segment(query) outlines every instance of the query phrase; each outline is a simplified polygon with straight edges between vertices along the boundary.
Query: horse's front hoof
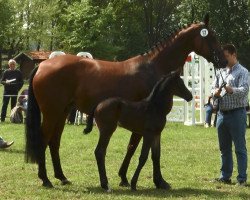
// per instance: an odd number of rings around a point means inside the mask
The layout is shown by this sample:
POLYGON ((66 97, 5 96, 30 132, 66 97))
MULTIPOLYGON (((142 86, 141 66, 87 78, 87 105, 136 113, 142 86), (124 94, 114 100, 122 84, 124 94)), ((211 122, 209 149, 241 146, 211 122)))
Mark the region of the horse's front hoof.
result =
POLYGON ((124 187, 130 187, 130 185, 128 181, 121 181, 119 185, 119 186, 124 187))
POLYGON ((53 186, 51 182, 49 181, 44 181, 42 185, 43 187, 48 188, 53 188, 53 186))
POLYGON ((157 184, 156 185, 157 190, 158 189, 162 189, 167 190, 171 189, 171 185, 168 183, 163 179, 157 184))
POLYGON ((65 179, 61 181, 61 184, 64 185, 68 185, 73 184, 67 179, 65 179))

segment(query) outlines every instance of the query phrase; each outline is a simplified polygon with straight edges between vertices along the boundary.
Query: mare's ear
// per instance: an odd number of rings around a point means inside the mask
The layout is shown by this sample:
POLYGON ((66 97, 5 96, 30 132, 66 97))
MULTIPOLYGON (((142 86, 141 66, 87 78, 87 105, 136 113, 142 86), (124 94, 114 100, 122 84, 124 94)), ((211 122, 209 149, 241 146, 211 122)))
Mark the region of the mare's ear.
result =
POLYGON ((208 28, 209 24, 209 14, 207 12, 204 18, 204 20, 205 26, 207 26, 208 28))

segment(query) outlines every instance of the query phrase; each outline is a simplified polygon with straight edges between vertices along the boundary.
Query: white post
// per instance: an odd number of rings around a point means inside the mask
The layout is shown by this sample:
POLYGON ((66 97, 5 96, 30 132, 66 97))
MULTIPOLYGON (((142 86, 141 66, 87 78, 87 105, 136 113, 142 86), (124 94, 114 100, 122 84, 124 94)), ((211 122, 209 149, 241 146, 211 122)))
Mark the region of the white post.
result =
MULTIPOLYGON (((194 71, 195 65, 195 59, 193 59, 191 63, 191 72, 192 80, 191 78, 192 82, 192 94, 195 94, 195 87, 194 89, 195 83, 194 85, 195 81, 194 71)), ((191 104, 192 108, 192 118, 191 125, 195 125, 195 98, 193 98, 192 101, 192 106, 191 104)))

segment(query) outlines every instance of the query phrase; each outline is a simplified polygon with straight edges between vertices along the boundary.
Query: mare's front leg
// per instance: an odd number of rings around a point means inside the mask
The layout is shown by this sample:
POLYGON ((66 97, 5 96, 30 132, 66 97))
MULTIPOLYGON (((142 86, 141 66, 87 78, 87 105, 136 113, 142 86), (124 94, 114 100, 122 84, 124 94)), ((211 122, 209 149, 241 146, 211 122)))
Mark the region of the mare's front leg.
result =
POLYGON ((95 155, 97 162, 99 174, 100 179, 101 187, 108 192, 112 191, 111 190, 108 184, 108 180, 106 174, 105 162, 106 150, 113 132, 111 131, 104 131, 100 130, 100 135, 99 140, 97 146, 95 150, 95 155))
POLYGON ((134 153, 140 141, 142 136, 134 133, 132 133, 127 149, 127 152, 122 164, 119 171, 119 175, 121 179, 120 186, 124 186, 126 187, 130 186, 130 185, 126 176, 129 164, 134 153))
POLYGON ((143 138, 143 143, 140 157, 139 158, 139 163, 137 167, 135 172, 131 181, 131 188, 132 190, 136 190, 136 186, 140 172, 143 167, 145 164, 147 160, 150 148, 152 144, 152 141, 153 137, 145 136, 143 138))
POLYGON ((163 178, 161 173, 160 164, 160 157, 161 153, 160 140, 161 136, 160 134, 156 136, 152 144, 151 149, 152 153, 153 169, 153 180, 156 187, 156 188, 163 189, 170 189, 171 187, 163 178))

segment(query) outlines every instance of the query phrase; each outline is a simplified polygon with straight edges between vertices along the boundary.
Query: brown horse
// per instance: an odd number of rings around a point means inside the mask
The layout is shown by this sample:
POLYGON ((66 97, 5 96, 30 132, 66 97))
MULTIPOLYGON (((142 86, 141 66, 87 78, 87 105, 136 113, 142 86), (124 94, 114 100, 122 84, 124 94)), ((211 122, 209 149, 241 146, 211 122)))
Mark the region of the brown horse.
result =
MULTIPOLYGON (((113 133, 116 129, 118 124, 126 129, 131 131, 135 134, 138 134, 143 137, 143 143, 138 165, 134 175, 131 181, 131 189, 136 190, 136 185, 140 172, 144 165, 148 157, 149 151, 151 148, 152 154, 154 182, 157 188, 163 188, 167 189, 170 188, 169 184, 163 180, 160 168, 160 141, 161 133, 166 123, 166 115, 171 111, 173 103, 173 96, 176 95, 188 101, 192 101, 192 94, 186 87, 182 79, 180 78, 179 73, 175 72, 159 80, 148 97, 138 102, 131 102, 119 97, 115 98, 108 98, 99 104, 92 115, 94 115, 100 134, 99 141, 97 146, 95 152, 100 178, 102 188, 108 191, 110 191, 106 174, 105 161, 105 157, 108 144, 113 133)), ((93 127, 93 121, 87 126, 93 127)))
MULTIPOLYGON (((38 176, 43 181, 43 185, 49 187, 53 187, 47 176, 45 164, 45 149, 49 146, 53 164, 55 176, 65 184, 69 183, 62 170, 60 161, 59 152, 60 141, 65 122, 66 117, 72 105, 75 105, 77 109, 84 113, 89 114, 93 111, 97 104, 109 97, 117 96, 132 101, 138 101, 146 97, 150 92, 157 81, 162 76, 177 69, 182 68, 189 53, 193 51, 202 56, 214 64, 217 68, 226 66, 226 62, 221 47, 209 25, 209 18, 207 14, 203 22, 192 24, 173 34, 146 54, 137 56, 121 62, 112 62, 88 59, 70 55, 59 56, 42 62, 38 68, 34 70, 30 78, 29 95, 26 124, 26 161, 29 161, 38 163, 38 176)), ((132 134, 125 158, 120 169, 119 174, 121 178, 121 185, 128 185, 126 174, 130 160, 140 141, 141 136, 136 134, 132 134)))

